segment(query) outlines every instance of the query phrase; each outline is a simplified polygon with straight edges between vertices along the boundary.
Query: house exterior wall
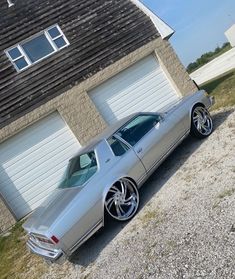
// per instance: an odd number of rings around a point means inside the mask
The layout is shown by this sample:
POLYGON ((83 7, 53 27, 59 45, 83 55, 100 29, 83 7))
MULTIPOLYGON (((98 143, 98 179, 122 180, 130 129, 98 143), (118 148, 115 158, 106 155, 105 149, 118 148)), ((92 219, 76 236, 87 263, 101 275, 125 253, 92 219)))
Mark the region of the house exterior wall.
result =
POLYGON ((167 75, 168 78, 172 83, 178 93, 183 95, 184 96, 188 95, 198 90, 196 86, 190 77, 185 68, 179 59, 177 55, 168 40, 164 40, 158 39, 160 40, 156 40, 156 46, 155 53, 162 67, 167 75))
POLYGON ((235 47, 235 24, 231 26, 225 33, 226 36, 232 47, 235 47))
POLYGON ((139 48, 159 37, 160 35, 149 17, 129 0, 82 0, 78 1, 70 0, 38 0, 36 6, 33 0, 15 1, 15 5, 8 9, 6 0, 0 0, 0 107, 0 128, 4 127, 20 117, 60 95, 94 75, 139 48), (55 25, 59 25, 70 44, 66 47, 24 70, 18 73, 4 51, 55 25))
MULTIPOLYGON (((97 110, 87 93, 91 89, 125 69, 139 60, 150 54, 155 52, 167 75, 181 96, 197 90, 194 84, 191 80, 183 66, 174 52, 168 41, 159 38, 134 51, 113 64, 72 88, 66 92, 58 96, 23 116, 15 121, 4 127, 0 131, 0 143, 19 132, 21 130, 49 114, 55 111, 59 112, 77 138, 80 144, 82 145, 86 144, 89 140, 102 131, 107 125, 97 110)), ((8 220, 9 218, 9 211, 3 203, 0 203, 0 208, 1 220, 8 220)), ((4 223, 0 223, 0 229, 4 229, 6 227, 7 221, 2 222, 4 223)), ((8 223, 12 226, 12 221, 8 223)))
POLYGON ((13 216, 1 198, 1 195, 0 198, 0 234, 5 231, 9 228, 15 224, 15 220, 13 216))

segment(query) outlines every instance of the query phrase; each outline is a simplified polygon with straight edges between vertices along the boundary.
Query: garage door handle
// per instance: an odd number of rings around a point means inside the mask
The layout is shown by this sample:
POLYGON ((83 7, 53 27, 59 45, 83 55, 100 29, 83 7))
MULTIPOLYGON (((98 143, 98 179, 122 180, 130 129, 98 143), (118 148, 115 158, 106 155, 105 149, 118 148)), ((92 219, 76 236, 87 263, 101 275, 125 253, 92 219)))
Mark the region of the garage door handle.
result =
POLYGON ((137 153, 141 153, 143 149, 141 148, 140 147, 137 151, 137 153))

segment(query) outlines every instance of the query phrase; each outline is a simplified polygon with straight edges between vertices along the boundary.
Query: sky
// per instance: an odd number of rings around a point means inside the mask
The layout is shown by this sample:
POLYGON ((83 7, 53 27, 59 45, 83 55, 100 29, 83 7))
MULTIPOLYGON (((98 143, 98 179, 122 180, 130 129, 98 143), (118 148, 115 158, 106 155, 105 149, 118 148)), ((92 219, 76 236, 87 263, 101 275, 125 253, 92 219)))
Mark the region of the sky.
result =
POLYGON ((170 41, 179 57, 185 66, 199 58, 203 53, 214 50, 217 46, 221 46, 225 42, 227 42, 227 38, 225 37, 224 32, 235 23, 235 0, 142 0, 142 2, 169 25, 175 32, 170 41))

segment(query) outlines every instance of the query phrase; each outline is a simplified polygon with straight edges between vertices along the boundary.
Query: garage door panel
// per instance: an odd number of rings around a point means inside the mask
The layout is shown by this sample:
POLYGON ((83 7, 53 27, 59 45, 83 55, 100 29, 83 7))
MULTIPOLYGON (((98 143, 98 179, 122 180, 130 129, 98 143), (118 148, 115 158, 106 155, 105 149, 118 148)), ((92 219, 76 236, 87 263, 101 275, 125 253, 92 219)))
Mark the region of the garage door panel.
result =
POLYGON ((140 111, 156 111, 166 106, 166 99, 171 104, 178 101, 179 97, 170 83, 155 57, 150 55, 115 76, 89 92, 90 96, 99 111, 108 124, 111 124, 120 119, 132 113, 140 111))
POLYGON ((31 210, 35 209, 35 205, 39 203, 39 200, 44 200, 51 191, 56 188, 60 181, 69 160, 78 150, 80 146, 77 140, 67 125, 57 112, 53 114, 35 123, 0 145, 0 189, 3 196, 8 204, 15 214, 18 219, 29 213, 31 210))
MULTIPOLYGON (((98 105, 98 106, 101 110, 106 108, 108 104, 110 108, 115 108, 115 111, 119 112, 117 111, 120 109, 126 110, 126 107, 122 104, 126 102, 137 103, 141 101, 146 99, 142 97, 147 94, 148 94, 148 96, 156 94, 156 90, 161 89, 162 89, 166 86, 166 82, 161 82, 158 87, 152 89, 152 85, 147 83, 146 85, 142 85, 142 87, 138 86, 139 90, 134 93, 136 94, 132 94, 133 91, 120 92, 116 97, 111 100, 106 102, 102 102, 102 99, 98 105), (122 100, 122 102, 119 101, 122 100)), ((167 94, 169 91, 167 93, 168 88, 167 87, 165 91, 161 90, 159 96, 167 94)))
MULTIPOLYGON (((141 97, 143 96, 138 96, 138 97, 134 99, 131 101, 132 105, 130 109, 129 110, 130 114, 133 113, 137 112, 140 106, 144 109, 142 109, 143 113, 145 110, 146 112, 151 111, 156 111, 157 109, 156 104, 154 103, 147 103, 146 105, 146 100, 141 97)), ((116 114, 117 112, 120 118, 126 117, 125 116, 126 111, 125 107, 121 106, 116 106, 116 114)), ((164 103, 169 101, 169 96, 166 96, 167 92, 162 92, 164 93, 159 94, 159 100, 163 105, 164 107, 164 103)), ((150 98, 152 96, 156 93, 155 90, 156 89, 151 89, 153 90, 148 90, 147 92, 150 98)), ((174 101, 174 98, 173 99, 174 101)))
POLYGON ((156 72, 156 65, 154 60, 150 65, 149 63, 148 68, 144 67, 139 67, 139 64, 133 65, 131 68, 131 73, 126 72, 129 70, 126 70, 120 73, 104 83, 99 86, 99 89, 105 92, 106 91, 108 96, 110 92, 116 89, 116 92, 120 91, 125 90, 125 88, 131 85, 134 85, 142 80, 142 81, 147 79, 152 76, 156 75, 159 71, 156 72), (121 79, 122 83, 120 85, 120 81, 121 79))
MULTIPOLYGON (((110 105, 114 102, 119 101, 121 97, 126 95, 129 96, 129 94, 134 92, 136 93, 131 95, 135 96, 140 90, 135 90, 141 88, 139 87, 145 88, 146 85, 152 86, 152 81, 154 80, 158 81, 155 83, 159 84, 162 80, 162 75, 153 72, 149 75, 147 79, 142 77, 137 81, 133 83, 129 80, 125 82, 124 83, 122 79, 120 85, 120 79, 117 85, 116 85, 111 82, 110 81, 110 85, 105 83, 107 87, 99 87, 99 92, 93 95, 91 92, 92 98, 93 100, 101 105, 105 106, 106 104, 110 105)), ((128 77, 131 76, 128 73, 128 77)))
POLYGON ((64 130, 64 121, 60 118, 59 120, 55 115, 57 114, 53 114, 47 117, 47 121, 45 124, 43 120, 37 122, 31 126, 27 128, 27 132, 26 134, 24 130, 18 133, 17 136, 21 139, 17 141, 17 145, 15 142, 15 138, 14 137, 9 139, 5 142, 1 144, 1 157, 4 161, 6 155, 8 160, 10 160, 12 156, 16 157, 16 156, 40 143, 44 140, 45 140, 49 137, 53 136, 53 134, 60 133, 60 130, 64 130), (40 127, 40 131, 43 131, 43 133, 38 131, 38 127, 40 127), (25 142, 27 142, 27 147, 26 149, 25 142), (5 145, 8 148, 4 148, 5 145))
MULTIPOLYGON (((77 145, 73 142, 69 141, 68 144, 63 143, 63 145, 58 147, 55 146, 51 148, 51 152, 49 153, 48 153, 45 145, 45 148, 43 148, 45 152, 40 152, 41 149, 37 149, 37 152, 33 152, 25 158, 21 158, 21 160, 17 161, 5 168, 5 164, 3 167, 3 171, 7 172, 10 177, 19 183, 20 181, 24 181, 24 176, 28 176, 28 172, 31 171, 31 175, 38 172, 38 168, 43 170, 45 166, 50 164, 51 162, 53 165, 53 160, 56 160, 58 162, 63 161, 65 156, 71 156, 70 152, 68 155, 69 150, 76 148, 77 145), (21 168, 23 164, 24 168, 21 168)), ((42 173, 38 173, 39 176, 42 173)))
MULTIPOLYGON (((145 97, 144 99, 143 96, 147 94, 149 98, 153 98, 156 93, 156 89, 162 89, 160 90, 159 90, 158 99, 159 101, 163 97, 169 98, 168 93, 170 93, 168 88, 166 87, 166 83, 164 82, 162 82, 160 86, 159 84, 159 88, 152 88, 152 86, 147 84, 146 86, 143 86, 143 90, 141 87, 142 90, 138 90, 137 94, 130 94, 129 96, 129 92, 125 95, 127 96, 122 96, 122 101, 127 102, 127 101, 131 102, 132 106, 130 107, 132 108, 136 105, 140 104, 140 102, 142 102, 141 107, 145 110, 147 111, 148 105, 152 103, 146 103, 145 97)), ((120 98, 119 97, 116 101, 111 104, 111 106, 114 106, 116 112, 118 112, 125 111, 127 107, 123 106, 123 102, 120 102, 120 98)), ((137 108, 133 110, 136 111, 137 108)), ((101 106, 100 106, 101 108, 103 107, 101 106)), ((106 105, 105 103, 104 106, 106 105)))
POLYGON ((9 198, 10 203, 14 204, 14 206, 18 206, 18 208, 21 204, 19 201, 19 197, 20 195, 23 199, 27 200, 27 204, 31 207, 34 205, 39 198, 44 196, 51 192, 54 188, 55 183, 57 185, 62 181, 60 176, 60 180, 56 175, 60 174, 61 168, 60 168, 55 174, 51 174, 47 177, 50 178, 50 182, 46 181, 46 178, 35 184, 30 187, 31 188, 27 187, 27 189, 23 189, 21 193, 17 192, 15 192, 15 196, 11 195, 10 200, 9 198))
MULTIPOLYGON (((21 146, 17 144, 18 149, 17 150, 17 151, 21 149, 22 150, 21 153, 14 156, 14 154, 10 153, 7 159, 5 159, 4 166, 6 168, 10 166, 16 162, 18 162, 22 159, 25 160, 29 160, 27 159, 33 156, 30 156, 34 153, 36 153, 39 151, 48 144, 52 144, 54 140, 55 141, 62 140, 60 141, 66 142, 67 137, 68 135, 68 138, 70 133, 66 133, 67 131, 67 129, 60 129, 59 131, 55 132, 51 135, 44 139, 40 142, 39 143, 35 143, 35 145, 30 147, 30 145, 25 151, 25 144, 24 142, 24 147, 21 148, 21 146)), ((28 145, 28 140, 26 140, 26 141, 28 145)), ((1 156, 3 159, 5 158, 1 156)))
POLYGON ((29 165, 26 172, 25 169, 24 169, 18 173, 18 176, 13 176, 7 175, 7 179, 2 183, 5 186, 1 189, 6 192, 5 193, 6 196, 12 196, 15 191, 14 187, 7 187, 9 183, 13 180, 16 185, 17 183, 18 192, 22 194, 23 193, 25 189, 32 189, 32 188, 34 184, 37 188, 37 184, 42 180, 47 179, 45 180, 50 180, 49 176, 58 170, 60 170, 60 177, 59 175, 60 179, 63 173, 62 171, 66 166, 69 160, 74 153, 75 152, 69 152, 66 150, 61 155, 59 151, 58 155, 53 157, 54 158, 50 158, 50 160, 46 160, 46 162, 42 163, 36 167, 32 164, 31 167, 31 171, 29 165), (53 165, 54 160, 58 163, 54 164, 53 168, 48 167, 48 166, 53 165), (28 175, 29 173, 30 172, 30 175, 28 175))
MULTIPOLYGON (((28 172, 16 179, 14 179, 14 181, 17 185, 18 189, 17 193, 13 187, 7 187, 3 188, 4 193, 5 191, 5 196, 9 199, 10 203, 16 196, 22 195, 23 198, 27 199, 27 196, 25 196, 25 192, 29 190, 32 195, 36 194, 35 190, 32 188, 39 189, 39 191, 43 191, 44 188, 50 187, 51 183, 53 187, 53 185, 58 185, 58 183, 57 182, 61 180, 62 175, 69 160, 73 154, 68 154, 67 158, 67 160, 65 156, 64 160, 60 163, 59 162, 52 168, 48 169, 46 165, 41 165, 39 171, 40 172, 35 173, 35 168, 34 170, 34 174, 32 171, 28 177, 28 172), (54 176, 54 173, 57 177, 53 181, 50 176, 54 176), (40 170, 43 169, 43 171, 40 170)), ((5 183, 5 185, 8 185, 11 181, 9 178, 5 183)))

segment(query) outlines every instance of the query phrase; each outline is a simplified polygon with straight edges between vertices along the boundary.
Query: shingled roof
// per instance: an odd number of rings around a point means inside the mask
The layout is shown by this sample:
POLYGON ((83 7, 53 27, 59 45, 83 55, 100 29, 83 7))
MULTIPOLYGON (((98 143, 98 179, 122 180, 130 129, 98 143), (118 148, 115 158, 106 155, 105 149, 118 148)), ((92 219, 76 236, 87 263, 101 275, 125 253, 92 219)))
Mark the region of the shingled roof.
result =
POLYGON ((13 7, 7 8, 7 0, 0 0, 0 128, 67 90, 76 84, 82 81, 154 39, 160 36, 151 20, 129 0, 36 0, 17 0, 13 7), (24 40, 56 23, 60 26, 70 43, 69 46, 18 74, 5 54, 4 50, 24 40))

